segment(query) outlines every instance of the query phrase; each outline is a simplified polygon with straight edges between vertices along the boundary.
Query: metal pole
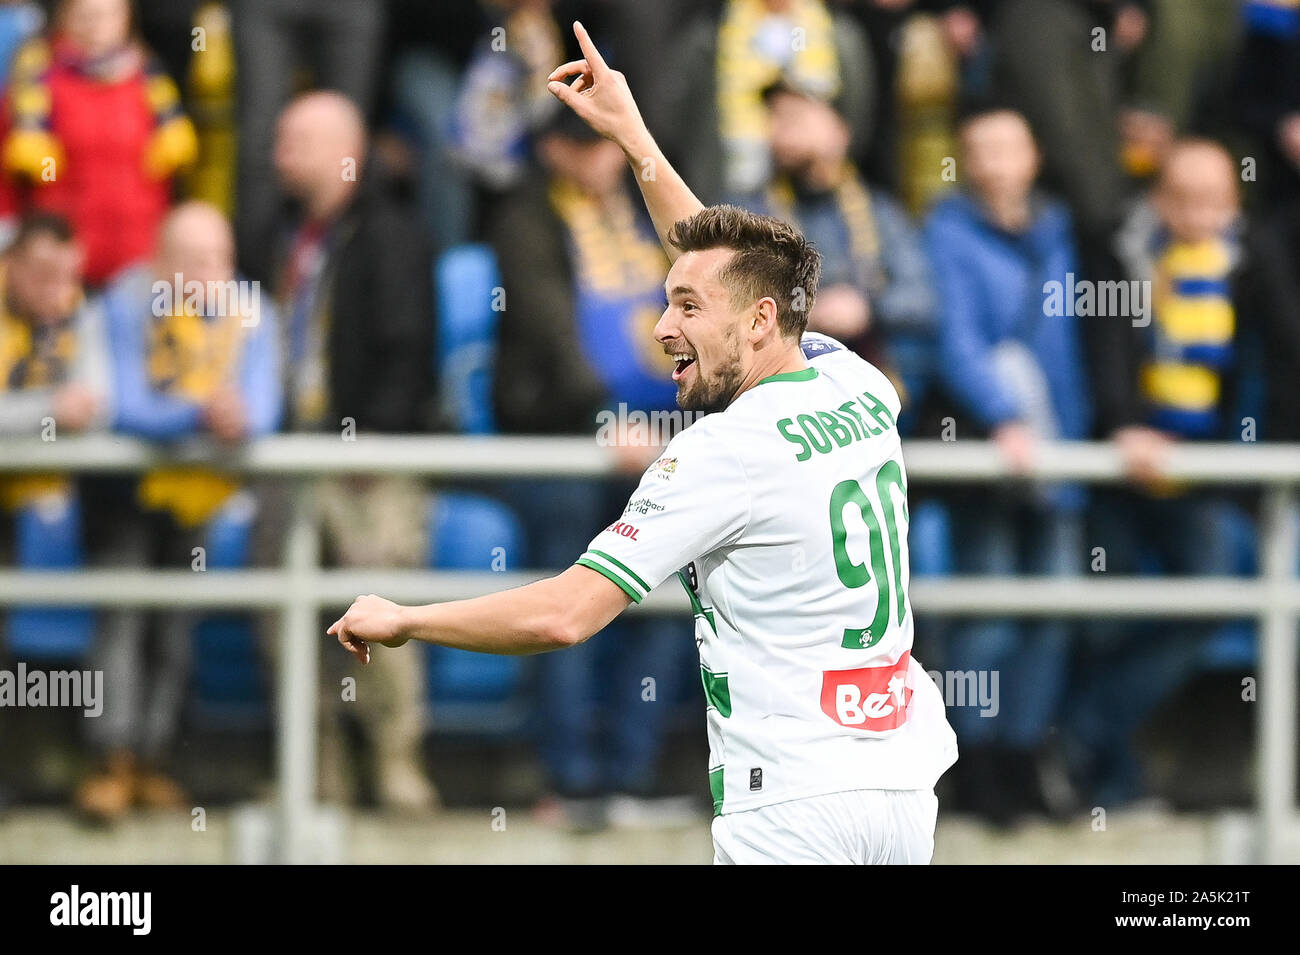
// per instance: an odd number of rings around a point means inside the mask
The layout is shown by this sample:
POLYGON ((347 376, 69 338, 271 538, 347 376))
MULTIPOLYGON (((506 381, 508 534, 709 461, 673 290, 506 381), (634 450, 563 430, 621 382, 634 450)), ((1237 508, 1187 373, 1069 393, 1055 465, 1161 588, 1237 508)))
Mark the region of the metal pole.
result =
POLYGON ((293 488, 291 521, 287 537, 285 555, 286 586, 281 621, 281 643, 278 682, 278 767, 280 799, 276 854, 279 862, 304 863, 313 858, 312 834, 315 814, 319 639, 318 612, 312 586, 319 569, 319 532, 316 524, 314 482, 305 481, 293 488))
POLYGON ((1280 485, 1266 490, 1260 530, 1260 571, 1270 594, 1260 607, 1260 660, 1257 764, 1258 821, 1256 855, 1263 863, 1276 864, 1284 862, 1288 834, 1294 820, 1296 797, 1297 612, 1284 598, 1285 589, 1296 574, 1300 543, 1293 489, 1280 485))

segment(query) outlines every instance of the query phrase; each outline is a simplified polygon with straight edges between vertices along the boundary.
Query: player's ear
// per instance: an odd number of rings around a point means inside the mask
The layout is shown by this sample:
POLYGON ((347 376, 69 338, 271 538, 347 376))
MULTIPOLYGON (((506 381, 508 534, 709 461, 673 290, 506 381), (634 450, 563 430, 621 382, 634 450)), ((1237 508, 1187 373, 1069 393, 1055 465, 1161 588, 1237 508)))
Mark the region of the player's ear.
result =
POLYGON ((756 303, 751 318, 749 330, 750 340, 755 342, 777 331, 778 325, 778 310, 776 300, 769 296, 765 296, 756 303))

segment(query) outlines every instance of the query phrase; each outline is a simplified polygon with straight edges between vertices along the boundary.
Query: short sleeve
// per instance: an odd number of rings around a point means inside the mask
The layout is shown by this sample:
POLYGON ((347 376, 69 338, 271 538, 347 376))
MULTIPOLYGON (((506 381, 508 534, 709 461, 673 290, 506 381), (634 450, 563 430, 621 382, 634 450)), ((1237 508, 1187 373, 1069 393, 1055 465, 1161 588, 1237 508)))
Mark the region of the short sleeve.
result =
POLYGON ((750 517, 750 490, 743 464, 734 452, 714 436, 706 418, 674 437, 660 458, 648 468, 620 517, 595 537, 576 563, 597 571, 618 585, 637 604, 656 586, 695 559, 738 540, 750 517))

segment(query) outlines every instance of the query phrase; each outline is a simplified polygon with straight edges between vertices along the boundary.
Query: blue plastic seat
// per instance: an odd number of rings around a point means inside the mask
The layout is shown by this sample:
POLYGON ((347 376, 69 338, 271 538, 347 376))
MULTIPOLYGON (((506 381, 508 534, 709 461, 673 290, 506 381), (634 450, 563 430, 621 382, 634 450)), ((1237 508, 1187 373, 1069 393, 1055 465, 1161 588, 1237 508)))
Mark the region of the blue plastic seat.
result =
MULTIPOLYGON (((18 606, 11 609, 5 616, 8 648, 13 655, 24 659, 84 662, 94 641, 97 616, 91 608, 18 606)), ((82 550, 82 516, 80 500, 71 494, 57 506, 33 505, 19 509, 14 515, 15 542, 19 568, 31 570, 65 570, 72 572, 84 565, 82 550)))
POLYGON ((191 707, 196 722, 223 729, 252 729, 264 725, 269 715, 269 702, 254 623, 246 614, 213 614, 198 621, 193 634, 194 648, 191 707))
MULTIPOLYGON (((505 505, 486 497, 460 492, 447 492, 436 495, 430 505, 431 548, 430 563, 433 567, 449 570, 502 571, 510 569, 523 548, 523 533, 519 521, 505 505)), ((459 703, 501 703, 509 700, 519 688, 522 675, 522 663, 515 657, 482 654, 432 646, 428 650, 428 686, 431 702, 437 707, 459 703)))
POLYGON ((436 358, 441 374, 443 407, 456 431, 469 434, 484 434, 495 432, 492 397, 492 379, 499 309, 505 305, 500 296, 501 281, 494 253, 487 245, 467 244, 450 249, 440 257, 435 267, 438 332, 438 353, 436 358))
MULTIPOLYGON (((216 613, 202 615, 193 630, 192 711, 197 721, 221 728, 255 728, 263 724, 271 711, 254 617, 245 613, 216 613)), ((212 572, 248 566, 252 524, 255 512, 236 507, 220 511, 207 528, 206 567, 212 572)))

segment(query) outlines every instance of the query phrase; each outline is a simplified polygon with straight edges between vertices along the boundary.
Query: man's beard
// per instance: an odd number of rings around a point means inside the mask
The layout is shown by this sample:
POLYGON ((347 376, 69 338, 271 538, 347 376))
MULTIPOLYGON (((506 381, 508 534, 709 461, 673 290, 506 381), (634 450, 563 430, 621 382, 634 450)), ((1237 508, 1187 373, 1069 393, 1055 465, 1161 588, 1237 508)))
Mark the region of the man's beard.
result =
POLYGON ((696 364, 697 374, 695 383, 687 388, 678 388, 677 403, 684 410, 712 413, 724 410, 732 401, 743 380, 743 371, 740 360, 740 350, 738 346, 721 363, 710 379, 706 380, 700 368, 698 358, 696 364))

